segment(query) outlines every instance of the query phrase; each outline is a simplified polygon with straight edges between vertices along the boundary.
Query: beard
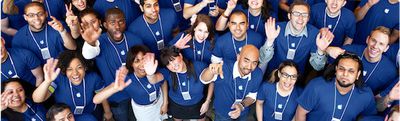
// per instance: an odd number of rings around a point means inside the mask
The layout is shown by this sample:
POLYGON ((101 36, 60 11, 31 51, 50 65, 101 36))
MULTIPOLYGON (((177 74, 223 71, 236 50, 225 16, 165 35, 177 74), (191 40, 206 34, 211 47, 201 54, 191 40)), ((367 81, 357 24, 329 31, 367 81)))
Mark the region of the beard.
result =
POLYGON ((355 83, 352 83, 346 84, 339 80, 337 81, 339 85, 340 86, 344 88, 346 88, 351 86, 355 83))

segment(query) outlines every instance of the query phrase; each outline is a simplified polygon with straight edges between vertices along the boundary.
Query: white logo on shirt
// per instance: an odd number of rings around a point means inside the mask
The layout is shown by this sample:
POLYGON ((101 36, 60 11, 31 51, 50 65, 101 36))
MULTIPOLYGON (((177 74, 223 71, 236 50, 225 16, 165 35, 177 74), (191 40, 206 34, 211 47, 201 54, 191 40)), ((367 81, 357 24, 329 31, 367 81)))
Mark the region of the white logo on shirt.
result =
POLYGON ((243 86, 241 85, 239 86, 238 87, 239 90, 243 90, 243 86))
POLYGON ((384 11, 386 14, 389 12, 389 9, 386 8, 384 11))
POLYGON ((253 29, 254 29, 254 25, 250 25, 250 28, 253 29))
POLYGON ((160 34, 160 32, 158 31, 155 33, 158 37, 160 34))
POLYGON ((151 87, 150 83, 149 85, 148 83, 147 88, 150 89, 151 87))
POLYGON ((291 47, 295 48, 293 47, 295 47, 295 43, 291 43, 291 47))
POLYGON ((332 25, 328 25, 328 28, 331 29, 332 29, 332 25))
POLYGON ((44 41, 42 40, 41 39, 40 44, 44 44, 44 41))
POLYGON ((79 98, 82 96, 80 95, 82 94, 78 93, 75 95, 79 98))
POLYGON ((336 107, 340 110, 342 109, 342 105, 341 104, 336 107))
POLYGON ((364 70, 363 72, 363 76, 366 76, 367 72, 367 71, 364 70))
POLYGON ((278 104, 278 108, 281 109, 282 109, 283 105, 282 107, 282 104, 278 104))
POLYGON ((9 75, 12 75, 13 73, 10 69, 8 72, 9 75))
POLYGON ((184 82, 183 81, 182 86, 186 86, 186 83, 184 82))
POLYGON ((125 55, 125 51, 123 50, 119 53, 121 53, 121 55, 125 55))

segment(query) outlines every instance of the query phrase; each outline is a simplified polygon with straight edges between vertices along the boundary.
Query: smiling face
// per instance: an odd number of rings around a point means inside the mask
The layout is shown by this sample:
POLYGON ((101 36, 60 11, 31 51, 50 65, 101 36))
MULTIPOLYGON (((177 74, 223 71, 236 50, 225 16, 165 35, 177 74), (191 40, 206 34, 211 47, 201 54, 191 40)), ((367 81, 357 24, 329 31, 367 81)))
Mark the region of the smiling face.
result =
POLYGON ((81 61, 77 58, 74 58, 70 63, 67 69, 66 70, 66 75, 71 82, 72 83, 75 85, 79 85, 82 81, 85 76, 85 68, 81 61))
POLYGON ((366 57, 370 59, 368 60, 379 60, 382 56, 382 54, 388 50, 389 46, 389 36, 379 31, 373 31, 369 37, 368 35, 367 42, 367 46, 365 54, 367 54, 366 57))
POLYGON ((80 11, 84 10, 85 8, 86 10, 87 2, 86 0, 85 0, 72 0, 72 4, 80 11))
POLYGON ((338 13, 342 7, 346 4, 346 0, 325 0, 325 1, 327 5, 328 11, 333 14, 336 13, 338 13))
POLYGON ((25 105, 25 92, 21 84, 17 82, 11 82, 9 83, 5 86, 4 91, 8 91, 8 92, 11 96, 11 100, 9 105, 8 106, 9 108, 14 109, 20 108, 24 103, 25 105))
POLYGON ((279 88, 285 91, 289 91, 292 90, 297 80, 298 74, 298 73, 295 67, 291 66, 287 66, 283 68, 278 72, 279 82, 278 81, 279 85, 279 88))
POLYGON ((146 73, 144 69, 144 56, 143 52, 138 52, 131 65, 136 76, 141 77, 147 76, 146 75, 146 73))
POLYGON ((151 23, 156 22, 158 20, 159 10, 160 10, 158 0, 144 0, 144 4, 140 7, 146 20, 151 23))
POLYGON ((359 65, 358 65, 357 61, 354 60, 349 58, 343 58, 345 59, 341 59, 336 67, 336 81, 338 82, 339 86, 344 87, 344 88, 352 86, 358 78, 361 72, 359 69, 359 65))
POLYGON ((250 8, 255 9, 260 9, 261 8, 263 4, 263 0, 248 0, 248 4, 250 8))
POLYGON ((183 69, 184 71, 186 65, 185 64, 183 60, 183 58, 181 54, 178 55, 180 56, 173 57, 173 59, 174 60, 170 61, 169 62, 166 66, 170 71, 175 72, 183 72, 183 69))
POLYGON ((46 19, 47 13, 43 8, 37 5, 32 4, 31 3, 29 7, 28 5, 25 9, 24 19, 26 20, 31 30, 36 32, 42 30, 46 23, 46 19))
POLYGON ((209 32, 207 26, 204 22, 200 22, 194 29, 194 36, 196 40, 200 43, 201 43, 208 38, 209 34, 209 32))
POLYGON ((237 14, 232 14, 229 21, 228 25, 229 29, 232 34, 232 36, 236 39, 242 40, 245 39, 246 35, 247 27, 248 29, 248 24, 246 16, 242 13, 235 13, 237 14))
POLYGON ((97 15, 91 14, 87 14, 83 16, 82 15, 81 20, 82 22, 86 22, 93 25, 93 27, 97 29, 100 28, 100 20, 95 16, 97 15))
POLYGON ((295 5, 293 8, 292 12, 288 14, 289 19, 292 26, 291 26, 295 31, 300 32, 303 30, 309 20, 309 9, 304 5, 295 5))

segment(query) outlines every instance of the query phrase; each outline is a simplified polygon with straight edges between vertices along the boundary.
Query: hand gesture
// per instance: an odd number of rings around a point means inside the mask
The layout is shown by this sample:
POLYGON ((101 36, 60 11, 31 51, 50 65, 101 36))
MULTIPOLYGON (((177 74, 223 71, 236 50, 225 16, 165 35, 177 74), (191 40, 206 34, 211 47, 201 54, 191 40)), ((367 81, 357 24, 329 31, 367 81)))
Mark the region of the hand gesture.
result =
POLYGON ((190 19, 191 25, 195 25, 194 24, 197 18, 197 15, 195 14, 193 14, 190 19))
POLYGON ((158 62, 159 61, 155 60, 155 56, 154 53, 146 53, 144 56, 144 69, 146 73, 146 75, 152 75, 156 72, 158 64, 158 62))
POLYGON ((74 26, 78 25, 78 20, 77 15, 76 17, 72 11, 72 4, 70 4, 69 7, 66 5, 65 6, 67 12, 66 13, 66 20, 65 20, 68 26, 72 27, 76 27, 74 26))
POLYGON ((271 42, 272 44, 279 34, 280 32, 280 28, 278 25, 276 28, 276 22, 275 18, 270 17, 267 21, 265 25, 265 31, 267 38, 268 41, 273 41, 271 42))
POLYGON ((388 95, 390 100, 400 100, 400 82, 396 82, 398 83, 393 87, 389 93, 389 95, 388 95))
POLYGON ((209 101, 205 101, 202 105, 200 111, 200 115, 202 115, 207 112, 209 108, 209 104, 210 102, 209 101))
POLYGON ((44 74, 45 80, 46 81, 51 81, 51 82, 55 80, 59 74, 60 72, 60 68, 58 68, 56 67, 58 62, 58 59, 55 59, 52 58, 48 59, 46 63, 43 67, 44 74))
POLYGON ((229 0, 227 4, 227 8, 225 9, 233 10, 236 6, 238 0, 229 0))
POLYGON ((326 50, 327 54, 331 57, 335 59, 340 55, 346 52, 344 51, 346 50, 339 48, 341 47, 328 47, 326 50))
POLYGON ((100 28, 94 28, 94 26, 88 22, 85 21, 81 23, 81 35, 84 40, 89 44, 91 45, 95 45, 95 43, 100 36, 102 31, 102 29, 100 28))
POLYGON ((219 7, 217 6, 215 6, 215 9, 211 11, 209 11, 209 15, 212 17, 217 17, 219 14, 219 10, 218 12, 219 7))
POLYGON ((5 90, 1 95, 1 100, 0 104, 1 102, 1 108, 0 106, 1 110, 0 111, 2 111, 6 109, 7 109, 8 105, 11 103, 12 93, 10 90, 5 90))
POLYGON ((182 34, 180 38, 174 45, 175 47, 182 50, 182 49, 186 49, 186 48, 190 47, 190 45, 186 45, 192 38, 193 37, 189 34, 188 34, 184 36, 184 34, 182 34))
POLYGON ((49 21, 48 24, 53 28, 59 32, 63 32, 64 30, 64 28, 60 21, 57 20, 54 16, 50 16, 50 17, 52 20, 53 21, 49 21))
POLYGON ((379 0, 368 0, 367 5, 368 3, 371 7, 372 6, 379 2, 379 0))
POLYGON ((318 52, 319 51, 325 52, 326 48, 329 46, 332 41, 334 37, 333 33, 328 30, 330 29, 326 28, 322 28, 317 36, 316 40, 316 44, 318 48, 318 52))
POLYGON ((229 118, 236 119, 240 116, 243 106, 241 104, 237 103, 233 104, 235 105, 232 105, 231 109, 236 109, 234 110, 229 112, 228 115, 231 117, 229 118))
POLYGON ((224 78, 223 73, 222 67, 223 63, 212 63, 209 65, 209 69, 213 75, 217 75, 218 74, 222 80, 224 78))
POLYGON ((125 80, 125 79, 128 73, 128 71, 125 66, 121 66, 116 72, 116 76, 115 81, 113 87, 113 89, 117 91, 121 91, 129 85, 132 81, 130 78, 126 83, 125 80))

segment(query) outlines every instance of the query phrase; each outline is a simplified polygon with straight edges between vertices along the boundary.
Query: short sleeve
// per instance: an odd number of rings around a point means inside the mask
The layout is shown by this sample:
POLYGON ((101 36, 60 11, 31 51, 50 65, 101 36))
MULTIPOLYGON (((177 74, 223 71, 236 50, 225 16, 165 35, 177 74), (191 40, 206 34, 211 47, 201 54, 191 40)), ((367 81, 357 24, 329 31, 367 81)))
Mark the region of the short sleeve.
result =
MULTIPOLYGON (((312 85, 308 85, 300 96, 301 97, 298 97, 297 101, 300 106, 302 106, 305 110, 310 111, 317 105, 317 101, 319 100, 318 97, 316 88, 312 85), (311 98, 312 97, 314 98, 311 98)), ((315 79, 314 81, 316 81, 315 79)))
POLYGON ((105 82, 104 81, 97 73, 93 72, 93 77, 91 78, 94 78, 95 85, 94 89, 96 93, 100 91, 104 88, 105 82))
POLYGON ((41 62, 40 60, 35 54, 28 50, 22 49, 21 49, 19 54, 24 54, 20 56, 23 57, 26 63, 26 64, 31 70, 36 68, 40 66, 41 62))
POLYGON ((197 0, 184 0, 185 5, 186 4, 189 4, 194 6, 196 1, 197 0))
POLYGON ((367 92, 370 93, 371 97, 370 95, 368 100, 370 100, 366 103, 369 103, 366 107, 362 112, 361 114, 364 116, 368 116, 372 115, 377 114, 376 104, 373 96, 372 91, 367 92))
POLYGON ((266 83, 263 83, 261 87, 260 85, 260 88, 257 94, 257 100, 265 100, 267 96, 266 97, 267 89, 266 91, 267 85, 266 83))

